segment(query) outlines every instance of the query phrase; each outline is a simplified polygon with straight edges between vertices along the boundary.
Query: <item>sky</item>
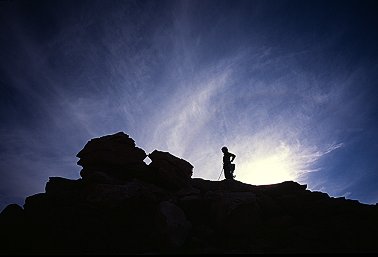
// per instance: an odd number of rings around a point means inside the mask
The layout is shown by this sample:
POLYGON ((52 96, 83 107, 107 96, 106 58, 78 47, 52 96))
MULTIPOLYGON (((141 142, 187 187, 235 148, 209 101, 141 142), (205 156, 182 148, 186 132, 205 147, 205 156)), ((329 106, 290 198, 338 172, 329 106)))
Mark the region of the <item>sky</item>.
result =
POLYGON ((236 180, 255 185, 272 184, 290 180, 307 185, 309 190, 325 192, 332 197, 343 197, 369 204, 378 203, 378 134, 378 49, 378 2, 365 0, 353 1, 235 0, 115 1, 111 0, 69 1, 20 1, 4 0, 0 5, 0 211, 8 204, 16 203, 22 206, 26 197, 43 191, 48 178, 56 176, 74 179, 80 179, 77 154, 90 139, 123 131, 135 140, 136 145, 150 154, 155 149, 168 152, 188 161, 194 166, 193 177, 216 181, 223 179, 221 147, 225 146, 236 155, 236 180))

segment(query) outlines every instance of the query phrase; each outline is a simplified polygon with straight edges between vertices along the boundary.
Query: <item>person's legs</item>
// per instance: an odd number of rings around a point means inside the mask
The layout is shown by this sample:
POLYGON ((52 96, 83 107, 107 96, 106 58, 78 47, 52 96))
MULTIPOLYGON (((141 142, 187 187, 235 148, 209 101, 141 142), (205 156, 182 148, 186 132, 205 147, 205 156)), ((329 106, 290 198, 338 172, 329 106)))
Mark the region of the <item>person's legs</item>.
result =
POLYGON ((225 165, 224 168, 224 174, 226 179, 232 179, 232 175, 230 170, 229 167, 230 166, 225 165))

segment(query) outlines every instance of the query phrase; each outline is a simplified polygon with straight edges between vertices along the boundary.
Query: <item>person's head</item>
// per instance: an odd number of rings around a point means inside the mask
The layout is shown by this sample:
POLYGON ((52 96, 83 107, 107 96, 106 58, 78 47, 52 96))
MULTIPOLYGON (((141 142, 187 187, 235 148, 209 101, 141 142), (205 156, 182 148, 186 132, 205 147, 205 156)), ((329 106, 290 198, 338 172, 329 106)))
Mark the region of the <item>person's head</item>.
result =
POLYGON ((228 148, 225 146, 221 148, 222 152, 224 153, 228 152, 228 148))

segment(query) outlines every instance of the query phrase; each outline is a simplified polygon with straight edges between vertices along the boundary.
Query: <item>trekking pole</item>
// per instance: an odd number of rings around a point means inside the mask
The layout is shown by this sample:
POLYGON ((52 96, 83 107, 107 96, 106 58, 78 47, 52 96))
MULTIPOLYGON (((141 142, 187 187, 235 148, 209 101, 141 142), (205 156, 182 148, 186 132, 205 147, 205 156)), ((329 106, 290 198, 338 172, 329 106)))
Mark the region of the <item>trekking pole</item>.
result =
POLYGON ((218 178, 218 182, 220 178, 223 171, 223 167, 221 171, 221 172, 218 178))

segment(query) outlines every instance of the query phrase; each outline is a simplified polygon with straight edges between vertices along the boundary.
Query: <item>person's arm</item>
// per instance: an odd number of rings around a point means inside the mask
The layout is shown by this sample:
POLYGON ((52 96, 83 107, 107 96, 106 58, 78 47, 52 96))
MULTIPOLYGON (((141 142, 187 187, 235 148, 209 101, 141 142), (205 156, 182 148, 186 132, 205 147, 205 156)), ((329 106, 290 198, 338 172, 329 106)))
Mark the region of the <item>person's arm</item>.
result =
POLYGON ((235 154, 230 153, 231 155, 231 162, 233 162, 236 156, 235 154))

